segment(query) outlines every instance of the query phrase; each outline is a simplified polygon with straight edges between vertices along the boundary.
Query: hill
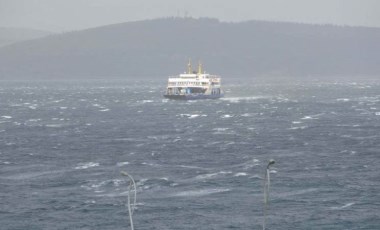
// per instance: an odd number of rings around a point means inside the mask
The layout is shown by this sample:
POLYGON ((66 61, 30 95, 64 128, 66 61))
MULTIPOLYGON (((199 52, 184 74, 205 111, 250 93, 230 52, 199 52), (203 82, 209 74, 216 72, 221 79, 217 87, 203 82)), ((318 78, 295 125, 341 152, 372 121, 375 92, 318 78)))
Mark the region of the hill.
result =
POLYGON ((91 78, 134 77, 139 76, 160 77, 185 71, 188 57, 196 61, 200 59, 204 64, 206 71, 231 76, 282 75, 286 76, 323 75, 380 75, 380 29, 376 28, 332 26, 330 25, 313 25, 289 23, 254 21, 235 23, 220 22, 214 19, 166 18, 117 24, 51 36, 15 44, 0 48, 0 79, 11 78, 91 78))
POLYGON ((30 29, 22 28, 1 27, 0 27, 0 47, 8 45, 14 43, 18 42, 23 41, 40 38, 52 34, 51 32, 39 30, 30 29))

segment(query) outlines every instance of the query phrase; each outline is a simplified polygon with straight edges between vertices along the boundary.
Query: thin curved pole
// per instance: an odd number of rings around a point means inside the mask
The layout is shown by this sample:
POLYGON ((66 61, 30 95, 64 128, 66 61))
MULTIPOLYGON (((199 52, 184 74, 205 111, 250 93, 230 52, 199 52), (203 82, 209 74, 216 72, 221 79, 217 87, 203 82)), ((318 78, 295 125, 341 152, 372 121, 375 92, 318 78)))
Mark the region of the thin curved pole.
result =
POLYGON ((263 230, 265 230, 266 226, 267 209, 269 197, 270 179, 270 169, 269 171, 270 165, 271 165, 275 163, 276 162, 272 159, 271 159, 268 164, 266 168, 266 171, 264 181, 264 202, 263 219, 263 230))
POLYGON ((127 203, 129 216, 131 228, 131 230, 134 230, 133 218, 132 217, 136 204, 137 191, 135 182, 132 176, 126 172, 122 171, 121 170, 121 174, 125 176, 129 177, 130 181, 128 192, 128 196, 127 203), (131 195, 131 192, 132 188, 134 191, 134 198, 132 208, 131 207, 130 199, 131 195))

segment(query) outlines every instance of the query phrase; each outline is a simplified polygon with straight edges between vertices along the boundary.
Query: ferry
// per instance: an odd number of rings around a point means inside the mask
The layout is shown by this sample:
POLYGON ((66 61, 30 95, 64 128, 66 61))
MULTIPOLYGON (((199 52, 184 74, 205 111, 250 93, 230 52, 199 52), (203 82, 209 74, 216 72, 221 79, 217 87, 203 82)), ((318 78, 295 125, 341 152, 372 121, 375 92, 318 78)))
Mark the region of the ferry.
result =
POLYGON ((202 65, 199 61, 198 67, 198 71, 192 71, 191 61, 189 59, 188 67, 188 71, 182 74, 175 76, 169 77, 167 86, 166 91, 164 95, 165 98, 183 100, 211 99, 215 99, 223 97, 223 92, 221 88, 221 80, 220 76, 214 75, 207 73, 202 70, 202 65))

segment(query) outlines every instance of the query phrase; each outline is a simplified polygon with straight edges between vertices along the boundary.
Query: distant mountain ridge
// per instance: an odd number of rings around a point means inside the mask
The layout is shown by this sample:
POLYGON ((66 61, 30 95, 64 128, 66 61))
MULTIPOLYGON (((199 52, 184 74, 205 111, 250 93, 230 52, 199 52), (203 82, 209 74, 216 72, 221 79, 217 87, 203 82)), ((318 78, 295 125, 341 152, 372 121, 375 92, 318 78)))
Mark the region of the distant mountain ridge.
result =
POLYGON ((39 30, 23 28, 4 27, 0 27, 0 47, 8 45, 13 43, 34 39, 40 38, 52 34, 51 32, 39 30))
POLYGON ((15 44, 0 48, 0 79, 17 78, 108 78, 119 77, 123 78, 134 77, 160 77, 185 71, 188 58, 192 58, 195 62, 202 59, 206 71, 223 75, 235 76, 278 75, 380 75, 380 28, 350 27, 255 21, 235 23, 220 22, 215 19, 165 18, 159 19, 122 23, 56 35, 15 44))

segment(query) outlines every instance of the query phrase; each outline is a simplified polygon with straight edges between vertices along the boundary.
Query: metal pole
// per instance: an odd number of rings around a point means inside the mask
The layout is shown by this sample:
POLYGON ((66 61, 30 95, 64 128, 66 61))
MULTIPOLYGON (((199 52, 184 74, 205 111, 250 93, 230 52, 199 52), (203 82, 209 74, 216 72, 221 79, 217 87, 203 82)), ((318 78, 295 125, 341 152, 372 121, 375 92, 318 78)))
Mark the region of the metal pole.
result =
POLYGON ((269 195, 270 179, 270 171, 269 169, 270 165, 274 164, 276 162, 272 159, 271 159, 268 164, 266 168, 266 170, 264 180, 264 202, 263 219, 263 230, 265 230, 266 226, 267 206, 268 206, 269 195))
POLYGON ((122 171, 121 174, 125 176, 129 177, 130 181, 128 193, 128 197, 127 202, 129 216, 131 228, 131 230, 134 230, 134 226, 132 217, 133 213, 136 203, 136 195, 137 191, 135 182, 132 176, 130 175, 126 172, 122 171), (134 191, 134 195, 133 208, 131 208, 130 198, 132 187, 134 191))

